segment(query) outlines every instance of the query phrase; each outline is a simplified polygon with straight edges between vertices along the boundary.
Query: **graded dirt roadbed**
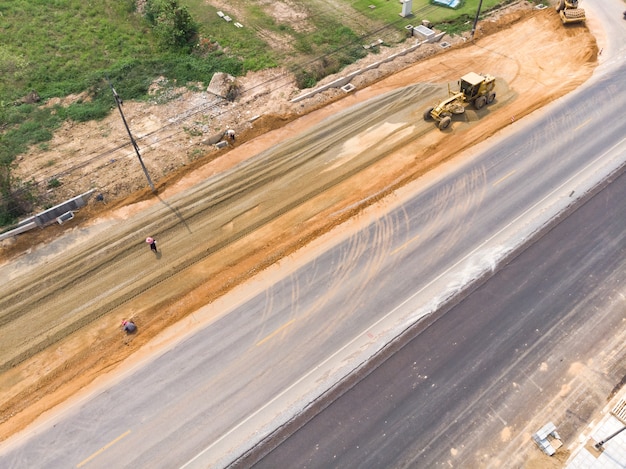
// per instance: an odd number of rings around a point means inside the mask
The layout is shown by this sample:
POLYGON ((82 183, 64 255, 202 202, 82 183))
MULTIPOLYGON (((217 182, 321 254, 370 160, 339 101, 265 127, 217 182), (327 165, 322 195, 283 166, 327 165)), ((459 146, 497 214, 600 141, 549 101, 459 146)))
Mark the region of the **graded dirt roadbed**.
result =
POLYGON ((177 186, 134 208, 121 210, 111 215, 121 220, 88 242, 50 259, 25 275, 18 274, 0 286, 0 332, 4 340, 0 347, 0 435, 8 436, 135 351, 157 333, 288 254, 400 187, 517 119, 575 88, 589 77, 596 63, 597 45, 586 27, 564 28, 552 9, 532 13, 513 27, 483 38, 474 44, 433 57, 242 146, 227 155, 229 162, 217 161, 182 180, 177 186), (443 133, 421 118, 425 107, 446 93, 446 82, 454 82, 467 71, 487 72, 498 77, 496 103, 480 111, 470 111, 443 133), (131 339, 124 338, 119 329, 120 320, 131 317, 140 325, 140 334, 131 339), (155 236, 162 252, 156 258, 144 242, 145 236, 155 236), (259 155, 259 150, 279 145, 259 155), (544 66, 548 54, 551 58, 549 67, 544 66), (179 192, 194 185, 194 190, 179 192))
MULTIPOLYGON (((4 327, 7 339, 0 344, 0 373, 4 372, 88 323, 129 303, 158 306, 159 303, 177 299, 206 282, 206 276, 193 276, 181 282, 173 276, 204 262, 210 266, 218 263, 213 258, 221 250, 322 193, 349 179, 404 144, 404 140, 413 140, 433 129, 416 119, 414 110, 427 99, 433 99, 446 90, 436 85, 413 85, 371 100, 334 118, 328 119, 311 131, 290 140, 198 185, 194 190, 168 200, 103 233, 95 240, 67 252, 27 276, 20 277, 0 288, 0 326, 4 327), (366 139, 369 133, 377 139, 364 151, 351 141, 354 134, 366 139), (155 236, 161 251, 154 259, 143 240, 148 236, 155 236)), ((306 219, 314 216, 325 207, 321 205, 306 213, 306 219)), ((242 250, 243 258, 253 254, 242 250)))

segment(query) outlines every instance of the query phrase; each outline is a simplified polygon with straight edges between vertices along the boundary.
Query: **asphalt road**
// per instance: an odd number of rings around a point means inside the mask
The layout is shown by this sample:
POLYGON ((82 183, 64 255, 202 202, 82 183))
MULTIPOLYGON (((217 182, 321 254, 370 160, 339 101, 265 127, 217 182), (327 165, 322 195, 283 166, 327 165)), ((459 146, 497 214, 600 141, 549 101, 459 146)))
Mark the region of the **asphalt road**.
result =
POLYGON ((283 279, 244 302, 204 328, 104 390, 73 406, 61 416, 50 420, 18 440, 7 442, 0 450, 2 467, 203 467, 224 465, 299 411, 333 383, 342 378, 423 315, 427 315, 471 280, 489 271, 561 209, 572 203, 575 197, 617 165, 624 154, 624 127, 619 119, 606 119, 606 115, 618 115, 626 100, 616 75, 625 73, 620 67, 615 74, 597 81, 593 87, 574 94, 527 122, 512 126, 494 145, 464 159, 463 164, 451 164, 446 173, 433 176, 399 195, 391 210, 318 256, 285 267, 283 279))
POLYGON ((254 468, 411 467, 523 467, 526 460, 521 451, 534 446, 528 436, 549 421, 557 423, 560 436, 569 445, 584 428, 591 411, 602 409, 611 390, 626 374, 623 351, 626 290, 626 175, 622 175, 456 306, 441 317, 256 464, 254 468), (570 402, 553 408, 554 399, 570 402), (586 376, 571 375, 578 366, 586 376), (592 373, 594 383, 584 383, 592 373), (564 384, 574 391, 563 393, 564 384), (566 421, 570 413, 574 422, 566 421))
MULTIPOLYGON (((538 452, 528 436, 552 419, 565 443, 569 445, 604 404, 611 391, 626 375, 623 353, 626 287, 626 207, 626 178, 623 174, 546 234, 456 306, 439 318, 426 329, 407 332, 401 348, 339 398, 317 403, 324 411, 295 425, 304 425, 298 430, 279 431, 239 465, 248 465, 265 454, 253 467, 312 467, 524 467, 532 451, 538 452)), ((606 117, 624 105, 618 98, 612 112, 603 103, 615 100, 626 70, 622 65, 625 51, 615 40, 623 36, 623 26, 615 21, 618 4, 602 12, 615 54, 590 87, 567 100, 538 122, 548 130, 565 129, 553 135, 580 134, 568 146, 546 145, 557 158, 580 154, 591 160, 604 151, 623 157, 626 126, 623 122, 605 132, 606 117), (600 106, 597 113, 583 111, 585 101, 600 106), (566 118, 580 121, 580 126, 562 126, 566 118)))

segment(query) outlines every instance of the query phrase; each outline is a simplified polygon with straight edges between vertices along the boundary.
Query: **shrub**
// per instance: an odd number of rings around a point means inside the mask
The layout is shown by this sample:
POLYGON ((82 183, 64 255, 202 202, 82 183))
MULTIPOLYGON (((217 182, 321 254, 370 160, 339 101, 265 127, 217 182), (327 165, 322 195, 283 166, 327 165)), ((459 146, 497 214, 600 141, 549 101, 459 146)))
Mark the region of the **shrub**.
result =
POLYGON ((32 212, 34 198, 32 191, 31 184, 23 183, 12 175, 13 164, 6 164, 6 161, 0 161, 0 226, 5 226, 16 222, 19 217, 32 212))
POLYGON ((77 122, 85 122, 93 120, 98 120, 102 119, 108 115, 112 105, 101 102, 90 102, 88 103, 74 103, 67 107, 64 114, 69 118, 77 122))
POLYGON ((177 0, 148 0, 145 9, 145 17, 152 26, 155 35, 164 49, 191 51, 192 47, 197 43, 198 35, 198 26, 192 18, 186 7, 180 6, 177 0))
POLYGON ((296 86, 300 89, 312 88, 317 83, 318 79, 312 74, 306 70, 301 69, 296 71, 295 70, 296 86))
POLYGON ((59 179, 55 178, 51 178, 48 182, 47 187, 50 188, 56 188, 62 185, 61 181, 59 179))

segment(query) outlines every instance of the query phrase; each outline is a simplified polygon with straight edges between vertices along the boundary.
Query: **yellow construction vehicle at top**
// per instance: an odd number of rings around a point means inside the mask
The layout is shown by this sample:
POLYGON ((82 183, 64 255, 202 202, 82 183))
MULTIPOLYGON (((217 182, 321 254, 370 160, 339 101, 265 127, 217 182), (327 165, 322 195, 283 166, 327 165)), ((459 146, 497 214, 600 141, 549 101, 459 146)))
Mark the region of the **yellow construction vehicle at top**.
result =
POLYGON ((556 10, 559 14, 560 17, 563 24, 576 23, 584 22, 586 20, 585 11, 582 9, 578 8, 578 0, 559 0, 556 6, 556 10))

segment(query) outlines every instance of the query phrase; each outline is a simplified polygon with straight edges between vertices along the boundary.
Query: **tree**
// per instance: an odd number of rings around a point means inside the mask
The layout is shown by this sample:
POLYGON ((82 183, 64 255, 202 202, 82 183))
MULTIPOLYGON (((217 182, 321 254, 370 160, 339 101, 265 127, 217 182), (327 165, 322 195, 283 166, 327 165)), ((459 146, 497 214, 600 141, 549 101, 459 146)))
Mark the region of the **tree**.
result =
POLYGON ((16 221, 21 216, 31 211, 33 207, 33 197, 29 184, 24 184, 15 178, 12 171, 14 167, 14 162, 4 159, 0 159, 0 226, 6 226, 16 221))
POLYGON ((186 7, 178 5, 178 0, 148 0, 145 10, 145 16, 153 28, 154 33, 163 48, 168 49, 190 51, 192 47, 197 43, 199 30, 198 25, 191 16, 186 7))

